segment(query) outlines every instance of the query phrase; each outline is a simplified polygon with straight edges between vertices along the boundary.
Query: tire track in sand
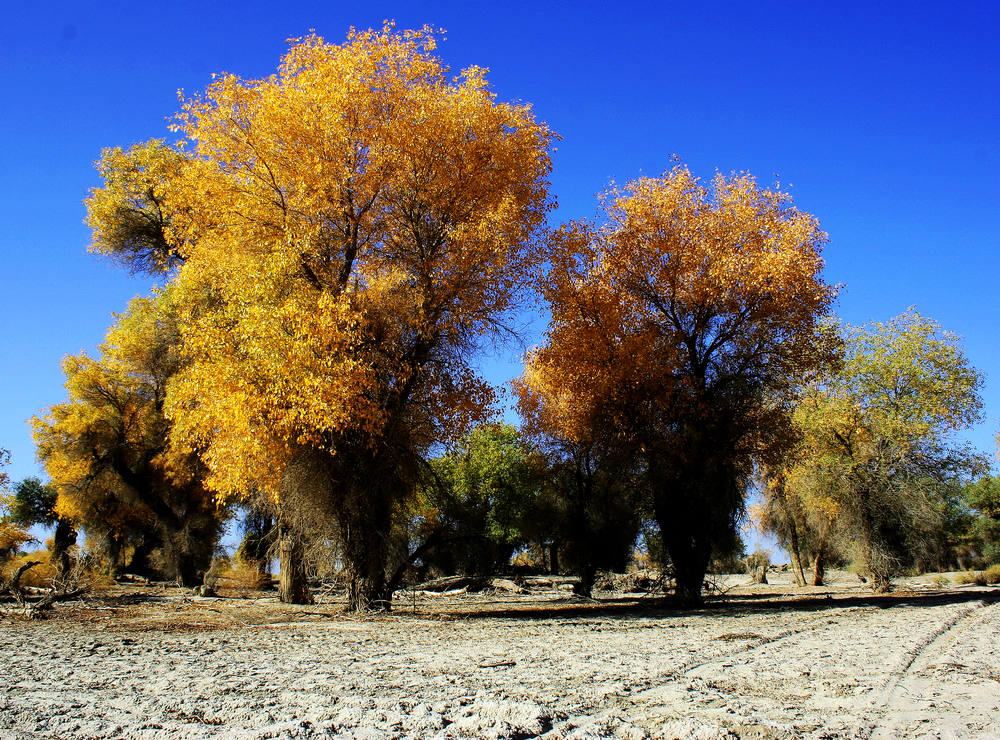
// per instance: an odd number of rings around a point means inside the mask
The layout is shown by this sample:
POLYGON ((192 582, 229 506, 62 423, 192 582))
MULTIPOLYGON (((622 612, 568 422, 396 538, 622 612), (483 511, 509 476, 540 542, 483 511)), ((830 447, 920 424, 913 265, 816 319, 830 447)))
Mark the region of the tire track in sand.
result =
POLYGON ((864 719, 856 724, 850 737, 865 740, 876 737, 898 737, 898 730, 887 727, 888 722, 903 713, 911 712, 919 706, 915 703, 931 701, 907 690, 906 684, 913 674, 947 652, 971 627, 985 620, 997 609, 995 598, 987 598, 969 604, 926 634, 904 653, 890 672, 889 680, 872 704, 864 719))
MULTIPOLYGON (((810 615, 810 619, 796 621, 794 626, 769 636, 755 634, 752 639, 740 640, 741 644, 732 649, 708 655, 697 655, 671 670, 642 682, 646 688, 630 693, 604 698, 601 703, 607 708, 607 702, 613 702, 611 711, 624 712, 628 715, 641 714, 658 706, 664 705, 666 698, 674 693, 674 688, 679 680, 705 666, 719 662, 725 662, 767 646, 771 646, 782 641, 809 633, 827 626, 831 623, 833 609, 820 611, 810 615)), ((839 613, 858 609, 852 606, 835 609, 839 613)), ((716 640, 727 638, 726 634, 715 638, 709 645, 716 640)), ((746 634, 732 637, 750 637, 746 634)))

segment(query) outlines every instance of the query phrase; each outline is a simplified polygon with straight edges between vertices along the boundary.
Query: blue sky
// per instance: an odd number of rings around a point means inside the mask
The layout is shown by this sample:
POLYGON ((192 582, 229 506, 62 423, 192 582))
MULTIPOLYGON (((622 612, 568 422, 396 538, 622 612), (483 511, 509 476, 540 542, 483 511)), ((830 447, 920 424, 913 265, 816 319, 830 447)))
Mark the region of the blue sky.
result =
MULTIPOLYGON (((64 398, 59 358, 97 345, 116 312, 149 285, 88 254, 82 199, 98 182, 93 166, 102 148, 169 136, 165 121, 178 108, 177 89, 202 90, 216 71, 257 78, 274 71, 289 39, 315 30, 332 42, 342 40, 349 26, 376 27, 391 17, 403 28, 432 24, 448 29, 438 53, 456 70, 471 64, 485 66, 499 99, 527 101, 561 135, 551 180, 559 205, 552 223, 595 214, 595 195, 613 181, 663 172, 675 153, 700 176, 746 169, 768 184, 778 175, 801 208, 815 214, 829 235, 827 279, 845 286, 836 310, 851 323, 890 318, 910 305, 965 337, 968 356, 987 375, 985 419, 968 437, 991 456, 1000 422, 1000 355, 995 338, 1000 321, 1000 300, 993 288, 1000 266, 1000 43, 1000 3, 742 2, 657 3, 289 2, 197 3, 17 3, 5 8, 0 34, 4 102, 0 107, 0 276, 0 445, 13 451, 12 479, 39 473, 26 419, 64 398)), ((488 365, 492 379, 501 382, 519 373, 517 351, 488 365)), ((536 320, 529 344, 544 327, 536 320)))

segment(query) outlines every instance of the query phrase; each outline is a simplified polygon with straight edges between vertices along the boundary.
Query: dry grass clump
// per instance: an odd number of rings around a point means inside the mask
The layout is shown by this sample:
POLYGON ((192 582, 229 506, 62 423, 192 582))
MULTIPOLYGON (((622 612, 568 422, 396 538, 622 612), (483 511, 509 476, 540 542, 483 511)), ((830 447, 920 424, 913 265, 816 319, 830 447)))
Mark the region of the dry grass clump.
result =
POLYGON ((232 559, 226 558, 217 558, 213 565, 216 572, 214 576, 214 589, 221 595, 241 598, 245 598, 263 590, 271 588, 272 584, 270 574, 262 576, 254 564, 248 563, 237 557, 232 559))
POLYGON ((955 578, 956 583, 964 585, 971 584, 982 585, 986 585, 985 574, 983 571, 975 571, 969 570, 958 573, 955 578))
POLYGON ((974 584, 978 586, 994 585, 1000 583, 1000 564, 992 566, 984 571, 964 571, 956 576, 956 581, 961 584, 974 584))
POLYGON ((948 577, 942 574, 937 574, 931 581, 932 585, 938 588, 943 588, 949 585, 951 581, 948 577))
POLYGON ((1000 584, 1000 564, 994 564, 985 570, 984 574, 987 583, 993 585, 1000 584))

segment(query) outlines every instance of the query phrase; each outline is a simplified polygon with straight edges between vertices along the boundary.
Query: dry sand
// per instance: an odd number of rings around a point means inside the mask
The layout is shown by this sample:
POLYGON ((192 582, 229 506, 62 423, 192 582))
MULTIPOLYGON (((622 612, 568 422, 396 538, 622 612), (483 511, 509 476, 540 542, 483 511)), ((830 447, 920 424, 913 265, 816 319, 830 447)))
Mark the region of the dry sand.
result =
POLYGON ((44 621, 25 622, 10 609, 0 615, 0 738, 305 738, 328 737, 377 738, 571 738, 1000 737, 1000 589, 930 585, 930 579, 909 582, 889 597, 874 597, 846 573, 831 588, 794 589, 784 573, 767 586, 749 587, 746 576, 728 577, 726 600, 698 611, 674 611, 633 595, 577 603, 558 590, 535 590, 526 596, 465 594, 398 598, 393 615, 361 618, 345 615, 337 602, 297 608, 272 599, 202 599, 172 588, 124 587, 83 604, 62 604, 44 621))

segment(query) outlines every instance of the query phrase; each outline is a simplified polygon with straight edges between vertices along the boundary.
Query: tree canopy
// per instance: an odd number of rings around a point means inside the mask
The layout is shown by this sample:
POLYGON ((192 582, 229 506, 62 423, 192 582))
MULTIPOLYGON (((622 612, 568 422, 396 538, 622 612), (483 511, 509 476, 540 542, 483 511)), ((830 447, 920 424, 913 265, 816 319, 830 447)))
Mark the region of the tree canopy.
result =
POLYGON ((588 440, 596 424, 613 430, 643 463, 657 520, 677 575, 679 593, 687 600, 699 600, 702 580, 713 547, 730 541, 756 455, 787 420, 786 401, 792 380, 817 367, 821 354, 816 332, 817 320, 827 311, 835 291, 822 280, 820 248, 825 238, 813 216, 796 210, 785 193, 760 188, 750 175, 718 176, 706 187, 680 165, 661 178, 643 178, 603 195, 603 224, 570 224, 556 236, 542 290, 553 314, 545 343, 531 354, 521 383, 522 395, 537 406, 539 416, 568 440, 588 440))
POLYGON ((101 163, 106 183, 89 198, 95 250, 117 256, 142 269, 175 268, 182 345, 189 362, 171 378, 166 401, 174 447, 197 453, 208 469, 207 484, 223 498, 239 497, 254 489, 289 505, 280 508, 292 519, 315 509, 336 516, 346 562, 352 570, 352 604, 359 609, 384 600, 385 541, 398 498, 413 491, 419 458, 432 444, 454 439, 489 416, 494 392, 474 371, 469 360, 483 341, 509 334, 508 319, 540 254, 540 230, 551 203, 547 193, 551 134, 526 105, 497 103, 480 68, 470 67, 455 78, 433 53, 437 41, 431 29, 397 32, 390 25, 379 31, 354 31, 338 46, 313 35, 292 44, 276 74, 257 81, 222 74, 204 93, 186 100, 174 126, 185 138, 175 151, 154 142, 123 152, 109 149, 101 163))
POLYGON ((823 507, 830 517, 841 518, 861 540, 863 559, 877 587, 884 590, 904 559, 939 522, 935 494, 948 480, 966 478, 980 470, 984 461, 967 446, 956 442, 953 434, 979 420, 982 405, 979 393, 983 377, 968 362, 958 337, 911 309, 889 321, 845 330, 843 360, 839 371, 822 375, 806 386, 794 416, 802 440, 786 473, 786 485, 810 507, 823 507))
POLYGON ((173 291, 167 289, 148 299, 135 298, 110 331, 97 360, 84 353, 66 357, 63 364, 69 400, 51 407, 45 415, 32 419, 39 458, 45 465, 58 496, 55 512, 59 518, 78 523, 104 542, 114 561, 122 548, 129 545, 144 555, 160 549, 166 575, 191 585, 199 581, 211 558, 222 515, 203 483, 204 469, 195 455, 169 443, 169 423, 162 412, 168 383, 183 364, 180 354, 176 304, 173 291))

